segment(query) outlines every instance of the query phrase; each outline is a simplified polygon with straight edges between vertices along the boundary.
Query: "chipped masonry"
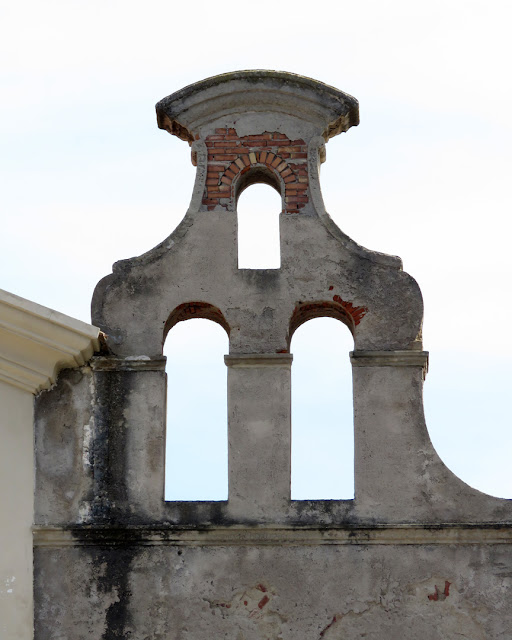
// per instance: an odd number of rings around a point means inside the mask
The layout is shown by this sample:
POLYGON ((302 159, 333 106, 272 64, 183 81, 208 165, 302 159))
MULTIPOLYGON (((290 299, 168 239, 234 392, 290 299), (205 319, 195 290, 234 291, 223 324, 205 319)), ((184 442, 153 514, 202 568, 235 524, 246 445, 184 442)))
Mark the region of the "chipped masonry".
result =
POLYGON ((423 301, 417 282, 402 269, 401 259, 362 248, 333 223, 323 204, 319 173, 329 139, 359 124, 358 102, 352 96, 315 80, 280 71, 243 71, 209 78, 174 93, 156 104, 158 127, 190 144, 196 176, 189 210, 170 236, 145 255, 121 261, 97 284, 92 301, 92 322, 103 331, 102 349, 83 366, 62 371, 54 387, 38 395, 35 405, 35 500, 34 554, 35 640, 88 639, 177 640, 347 640, 446 639, 499 640, 512 637, 512 503, 474 491, 448 470, 432 446, 425 422, 422 392, 429 359, 422 342, 423 301), (228 334, 227 377, 229 497, 225 502, 164 502, 166 399, 164 340, 176 323, 199 317, 217 322, 228 334), (352 335, 355 496, 353 500, 290 500, 292 336, 300 324, 325 315, 345 323, 352 335), (238 269, 237 255, 237 201, 243 189, 262 181, 281 193, 279 270, 238 269))

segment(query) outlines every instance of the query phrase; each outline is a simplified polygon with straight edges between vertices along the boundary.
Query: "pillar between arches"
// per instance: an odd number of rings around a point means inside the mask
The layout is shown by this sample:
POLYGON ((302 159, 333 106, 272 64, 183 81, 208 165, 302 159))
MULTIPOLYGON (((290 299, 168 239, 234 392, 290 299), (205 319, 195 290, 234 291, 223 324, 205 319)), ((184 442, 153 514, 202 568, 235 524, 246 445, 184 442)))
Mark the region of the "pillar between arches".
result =
POLYGON ((271 520, 288 511, 290 499, 291 455, 291 365, 293 356, 289 354, 234 354, 225 356, 225 361, 228 368, 228 461, 229 495, 228 508, 231 516, 243 520, 271 520))

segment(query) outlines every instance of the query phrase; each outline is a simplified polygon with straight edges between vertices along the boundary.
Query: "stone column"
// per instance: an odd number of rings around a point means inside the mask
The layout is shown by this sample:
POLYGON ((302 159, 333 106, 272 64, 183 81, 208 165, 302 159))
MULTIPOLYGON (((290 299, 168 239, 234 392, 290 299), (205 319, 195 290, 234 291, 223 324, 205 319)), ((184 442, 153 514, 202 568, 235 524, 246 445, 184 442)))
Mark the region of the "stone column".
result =
POLYGON ((146 356, 119 358, 109 356, 93 358, 92 364, 96 394, 94 410, 95 422, 93 440, 94 454, 94 499, 90 507, 91 520, 98 522, 114 520, 119 517, 126 522, 132 519, 133 514, 148 521, 161 518, 164 507, 165 426, 166 390, 165 357, 150 358, 146 356))
POLYGON ((422 396, 423 382, 428 363, 428 352, 418 351, 355 351, 350 354, 353 367, 355 448, 355 497, 358 513, 361 517, 396 519, 410 518, 425 500, 425 463, 435 455, 424 420, 422 396))
POLYGON ((290 497, 291 457, 291 370, 292 354, 236 354, 224 357, 228 370, 228 430, 229 498, 228 509, 229 515, 242 521, 262 521, 276 519, 288 509, 290 497))

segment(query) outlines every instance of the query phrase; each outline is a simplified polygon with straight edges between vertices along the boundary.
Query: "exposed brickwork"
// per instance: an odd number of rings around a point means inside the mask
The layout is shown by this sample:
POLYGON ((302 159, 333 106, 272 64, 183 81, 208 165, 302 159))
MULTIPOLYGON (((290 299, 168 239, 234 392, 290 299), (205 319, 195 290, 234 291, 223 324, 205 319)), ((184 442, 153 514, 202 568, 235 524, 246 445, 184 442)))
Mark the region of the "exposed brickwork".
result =
POLYGON ((275 132, 265 132, 261 134, 239 137, 234 128, 220 128, 206 138, 206 145, 208 149, 207 174, 203 205, 212 210, 219 205, 227 209, 235 197, 234 184, 238 178, 254 167, 266 168, 280 178, 284 184, 285 212, 290 213, 297 213, 308 201, 307 146, 303 139, 291 140, 281 133, 275 132))
POLYGON ((353 333, 355 328, 361 321, 368 311, 367 307, 361 307, 355 306, 350 302, 345 301, 338 295, 334 295, 332 301, 325 300, 321 301, 305 302, 299 302, 295 308, 290 321, 289 337, 289 341, 298 327, 305 322, 314 318, 321 317, 333 317, 345 323, 353 333))
POLYGON ((356 307, 352 305, 352 303, 342 300, 340 296, 337 295, 333 296, 333 301, 339 303, 343 308, 353 319, 355 326, 359 324, 361 320, 367 312, 367 309, 364 307, 356 307))
POLYGON ((195 318, 201 318, 211 320, 221 325, 229 335, 230 328, 221 311, 216 307, 208 303, 202 302, 188 302, 180 305, 173 310, 165 324, 164 331, 164 340, 169 330, 179 322, 195 318))
POLYGON ((435 586, 435 592, 432 594, 428 594, 428 599, 432 601, 445 600, 449 595, 449 589, 451 584, 449 581, 445 581, 444 591, 440 592, 436 584, 435 586))

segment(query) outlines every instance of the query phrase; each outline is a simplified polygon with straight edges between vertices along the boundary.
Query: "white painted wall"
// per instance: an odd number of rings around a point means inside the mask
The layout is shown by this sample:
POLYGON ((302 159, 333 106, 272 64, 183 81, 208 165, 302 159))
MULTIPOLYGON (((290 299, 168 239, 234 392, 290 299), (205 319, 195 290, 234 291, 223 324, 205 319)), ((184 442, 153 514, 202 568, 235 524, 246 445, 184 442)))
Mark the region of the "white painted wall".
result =
POLYGON ((34 474, 33 421, 34 394, 51 386, 62 368, 83 365, 99 347, 98 338, 99 330, 95 327, 0 289, 0 640, 29 640, 33 638, 33 566, 32 541, 34 474))
POLYGON ((34 468, 33 461, 33 394, 0 381, 0 485, 2 489, 0 493, 0 638, 7 640, 25 640, 33 637, 32 537, 34 468))

